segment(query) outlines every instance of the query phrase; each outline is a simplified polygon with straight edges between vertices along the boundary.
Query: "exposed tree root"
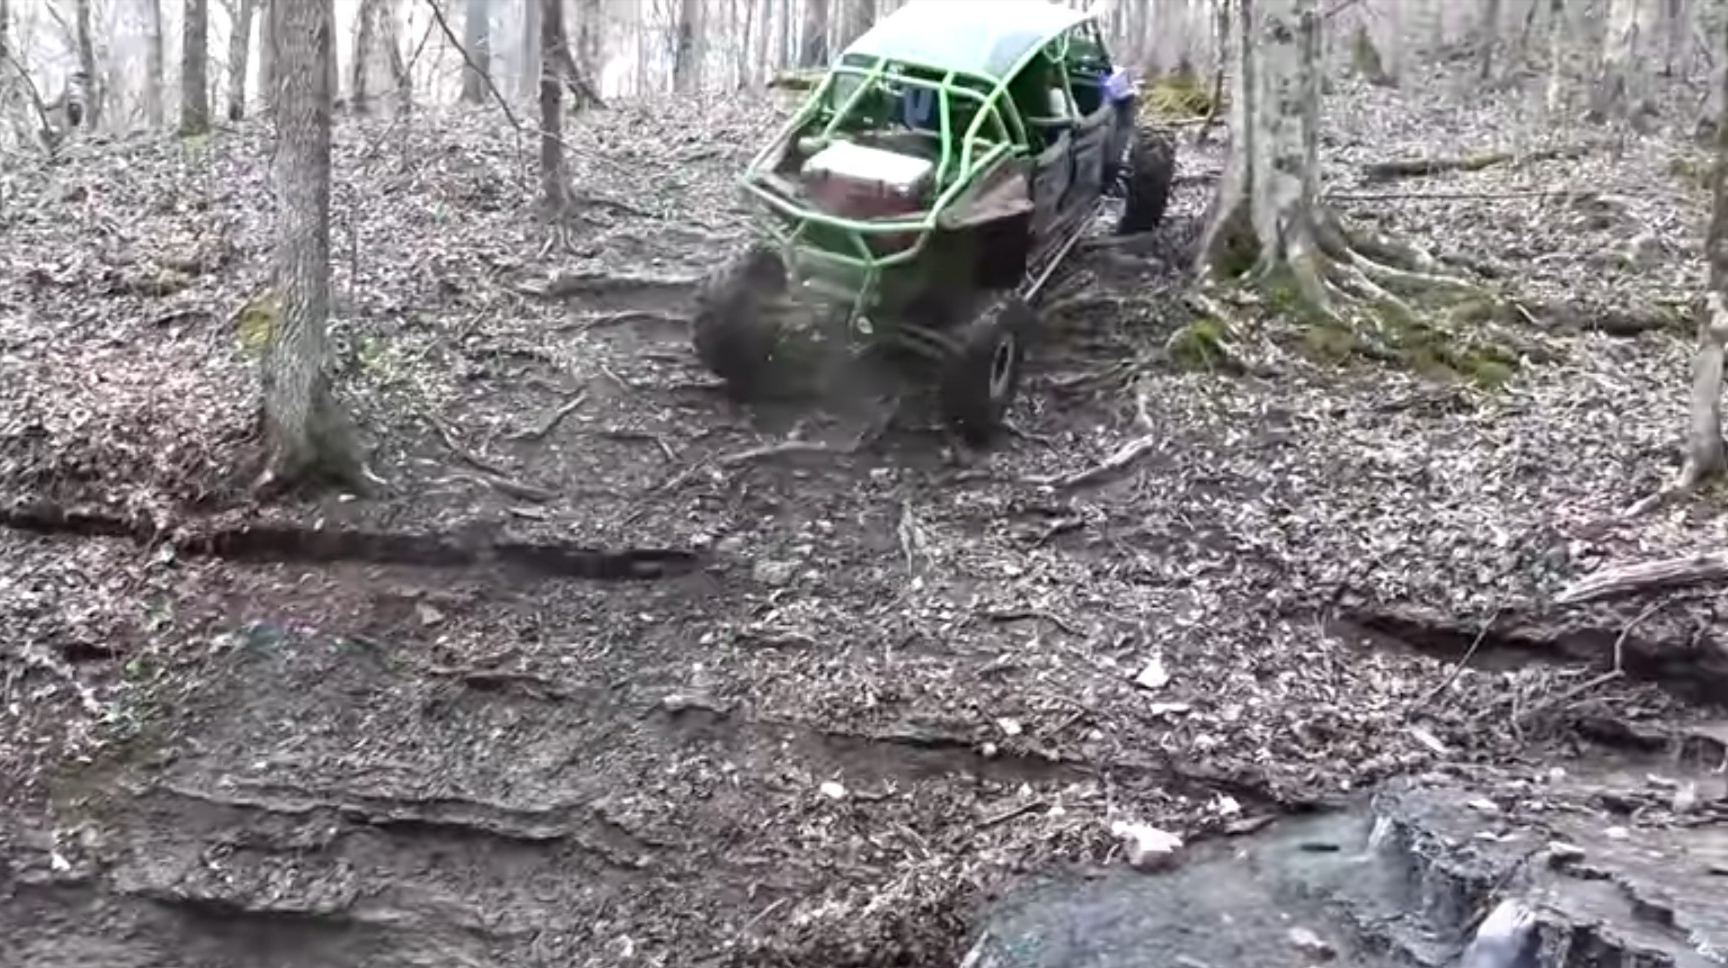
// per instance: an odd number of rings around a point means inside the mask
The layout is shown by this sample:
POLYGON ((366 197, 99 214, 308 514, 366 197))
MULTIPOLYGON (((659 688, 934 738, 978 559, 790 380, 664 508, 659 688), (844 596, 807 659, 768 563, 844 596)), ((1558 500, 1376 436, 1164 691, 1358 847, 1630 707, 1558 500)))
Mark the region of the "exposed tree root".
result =
POLYGON ((1562 590, 1553 599, 1558 604, 1572 604, 1638 593, 1642 591, 1698 585, 1728 579, 1728 552, 1713 552, 1603 569, 1594 573, 1562 590))
MULTIPOLYGON (((1500 298, 1482 285, 1447 271, 1433 255, 1401 241, 1347 229, 1334 213, 1320 206, 1302 243, 1286 241, 1283 254, 1264 252, 1246 218, 1223 222, 1208 243, 1213 253, 1208 265, 1213 282, 1235 279, 1263 291, 1275 309, 1294 314, 1306 327, 1304 339, 1312 353, 1331 358, 1357 356, 1410 365, 1419 370, 1456 375, 1487 386, 1499 383, 1508 376, 1516 357, 1484 347, 1459 346, 1448 323, 1462 323, 1465 314, 1480 319, 1483 305, 1499 305, 1500 298)), ((1221 333, 1235 332, 1234 320, 1212 300, 1203 301, 1221 333)), ((1252 369, 1224 343, 1216 348, 1226 364, 1252 369)))
POLYGON ((496 563, 541 576, 607 581, 653 580, 680 577, 702 567, 705 560, 699 553, 674 549, 640 548, 605 550, 558 542, 508 540, 475 533, 414 533, 311 526, 230 518, 219 522, 202 519, 162 522, 140 520, 43 502, 0 507, 0 527, 43 534, 69 534, 126 539, 151 547, 166 542, 182 554, 245 561, 297 563, 349 562, 428 568, 461 568, 496 563))

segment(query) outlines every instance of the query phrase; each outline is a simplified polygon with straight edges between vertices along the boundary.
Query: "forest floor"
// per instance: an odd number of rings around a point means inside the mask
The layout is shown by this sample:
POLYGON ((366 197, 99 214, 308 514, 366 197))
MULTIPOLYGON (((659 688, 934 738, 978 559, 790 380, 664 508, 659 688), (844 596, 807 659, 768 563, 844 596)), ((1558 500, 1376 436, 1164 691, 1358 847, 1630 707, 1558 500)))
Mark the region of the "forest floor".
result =
POLYGON ((240 504, 259 391, 236 316, 265 280, 272 242, 267 130, 248 124, 189 142, 150 137, 74 143, 53 163, 7 157, 0 174, 0 495, 13 527, 0 529, 0 871, 0 962, 37 965, 954 964, 969 939, 978 903, 1028 870, 1120 863, 1110 821, 1128 818, 1200 838, 1339 799, 1393 774, 1483 766, 1534 776, 1607 743, 1724 735, 1723 603, 1698 590, 1559 609, 1553 591, 1603 565, 1722 546, 1719 494, 1629 522, 1614 514, 1675 472, 1691 347, 1684 309, 1701 290, 1707 154, 1681 133, 1616 141, 1601 129, 1545 130, 1514 91, 1484 104, 1449 79, 1402 92, 1341 81, 1329 101, 1328 188, 1337 209, 1496 278, 1533 308, 1510 322, 1422 338, 1498 348, 1481 367, 1479 352, 1360 360, 1280 319, 1238 339, 1256 374, 1197 372, 1167 359, 1165 342, 1186 319, 1186 253, 1221 158, 1184 140, 1179 198, 1154 240, 1088 246, 1055 293, 1010 438, 985 454, 955 448, 907 385, 801 408, 730 405, 689 353, 684 319, 695 281, 746 236, 733 176, 775 117, 738 102, 619 105, 574 121, 575 252, 547 251, 534 218, 533 142, 486 110, 339 125, 332 223, 341 394, 366 436, 380 493, 261 508, 240 504), (1372 161, 1555 145, 1579 151, 1429 177, 1375 181, 1372 161), (575 548, 680 550, 697 566, 638 581, 583 581, 575 548), (44 529, 50 506, 142 525, 140 537, 44 529), (346 526, 367 538, 306 538, 346 526))

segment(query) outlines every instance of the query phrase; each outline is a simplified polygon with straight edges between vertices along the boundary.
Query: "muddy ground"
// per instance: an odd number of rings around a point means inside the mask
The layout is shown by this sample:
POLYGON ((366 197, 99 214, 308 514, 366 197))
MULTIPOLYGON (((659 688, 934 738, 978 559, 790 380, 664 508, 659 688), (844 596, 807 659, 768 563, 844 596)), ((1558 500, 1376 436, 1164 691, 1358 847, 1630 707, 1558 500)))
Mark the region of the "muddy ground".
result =
POLYGON ((1535 142, 1520 93, 1466 108, 1449 81, 1399 93, 1342 81, 1328 102, 1342 135, 1326 147, 1335 204, 1549 307, 1455 339, 1502 350, 1491 370, 1341 358, 1279 320, 1238 334, 1254 375, 1194 371, 1164 352, 1187 310, 1184 252, 1219 165, 1216 149, 1185 144, 1178 202, 1156 239, 1088 246, 1056 292, 1011 438, 985 454, 955 447, 909 381, 878 374, 841 399, 765 410, 730 405, 690 356, 683 319, 696 280, 746 236, 730 179, 774 113, 735 102, 620 105, 576 122, 574 252, 548 247, 533 220, 531 145, 489 113, 341 124, 333 227, 341 385, 386 484, 374 493, 257 509, 244 500, 257 391, 238 313, 266 275, 271 223, 265 130, 242 126, 190 144, 144 137, 78 144, 53 163, 7 161, 0 276, 0 487, 16 528, 0 529, 0 619, 4 623, 0 955, 6 965, 943 965, 959 960, 985 900, 1026 873, 1120 864, 1111 820, 1139 819, 1198 839, 1332 802, 1394 774, 1488 764, 1513 777, 1596 756, 1594 743, 1691 747, 1721 728, 1723 607, 1709 589, 1561 609, 1544 604, 1555 589, 1603 564, 1719 545, 1724 521, 1714 495, 1629 523, 1612 513, 1674 472, 1688 373, 1686 305, 1701 284, 1702 151, 1677 134, 1627 143, 1584 131, 1543 135, 1588 146, 1582 155, 1379 185, 1361 176, 1368 161, 1535 142), (679 551, 678 566, 647 580, 578 580, 596 560, 579 549, 679 551), (242 521, 279 528, 265 538, 194 540, 242 521), (1109 473, 1090 473, 1128 445, 1137 456, 1109 473), (336 527, 366 529, 361 539, 305 539, 336 527))

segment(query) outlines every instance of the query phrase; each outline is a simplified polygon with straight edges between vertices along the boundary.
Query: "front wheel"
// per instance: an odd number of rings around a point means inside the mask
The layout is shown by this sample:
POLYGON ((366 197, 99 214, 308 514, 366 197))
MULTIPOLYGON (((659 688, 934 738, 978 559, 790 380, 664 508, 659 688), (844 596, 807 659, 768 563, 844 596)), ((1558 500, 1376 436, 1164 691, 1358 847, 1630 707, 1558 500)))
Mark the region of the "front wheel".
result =
POLYGON ((976 446, 988 443, 1000 429, 1020 384, 1028 342, 1037 321, 1031 306, 1016 296, 998 296, 956 334, 955 346, 943 364, 939 390, 944 417, 967 442, 976 446))
POLYGON ((692 346, 704 366, 722 379, 729 395, 741 401, 781 395, 787 348, 779 310, 787 298, 788 278, 780 253, 759 242, 738 254, 707 279, 697 297, 691 324, 692 346))
POLYGON ((1125 235, 1149 232, 1162 221, 1174 182, 1176 145, 1172 138, 1155 129, 1143 128, 1135 132, 1127 163, 1124 191, 1125 199, 1123 211, 1117 227, 1118 234, 1125 235))

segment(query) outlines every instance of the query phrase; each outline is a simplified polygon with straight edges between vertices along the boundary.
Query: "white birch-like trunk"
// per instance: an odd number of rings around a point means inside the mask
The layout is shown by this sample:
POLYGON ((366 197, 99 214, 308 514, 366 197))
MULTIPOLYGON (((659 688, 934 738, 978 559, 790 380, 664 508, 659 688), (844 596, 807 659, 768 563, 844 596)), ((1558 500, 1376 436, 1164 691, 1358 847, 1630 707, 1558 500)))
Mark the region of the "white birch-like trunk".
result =
POLYGON ((1236 43, 1231 44, 1231 149, 1201 247, 1202 269, 1215 278, 1240 276, 1250 268, 1258 278, 1287 268, 1305 297, 1325 306, 1329 301, 1322 283, 1321 259, 1317 246, 1318 127, 1320 110, 1319 44, 1320 16, 1318 0, 1241 0, 1237 8, 1236 43))
POLYGON ((1603 117, 1624 117, 1643 102, 1645 70, 1640 61, 1640 52, 1649 46, 1650 10, 1644 0, 1608 0, 1607 29, 1602 41, 1599 72, 1592 112, 1603 117))
POLYGON ((1238 280, 1291 290, 1316 315, 1342 321, 1341 310, 1349 306, 1378 314, 1395 312, 1407 318, 1415 312, 1402 296, 1441 293, 1475 299, 1485 295, 1478 286, 1443 273, 1432 256, 1396 240, 1349 232, 1320 199, 1319 138, 1323 89, 1322 0, 1239 0, 1230 56, 1232 145, 1200 246, 1200 272, 1210 283, 1238 280))

